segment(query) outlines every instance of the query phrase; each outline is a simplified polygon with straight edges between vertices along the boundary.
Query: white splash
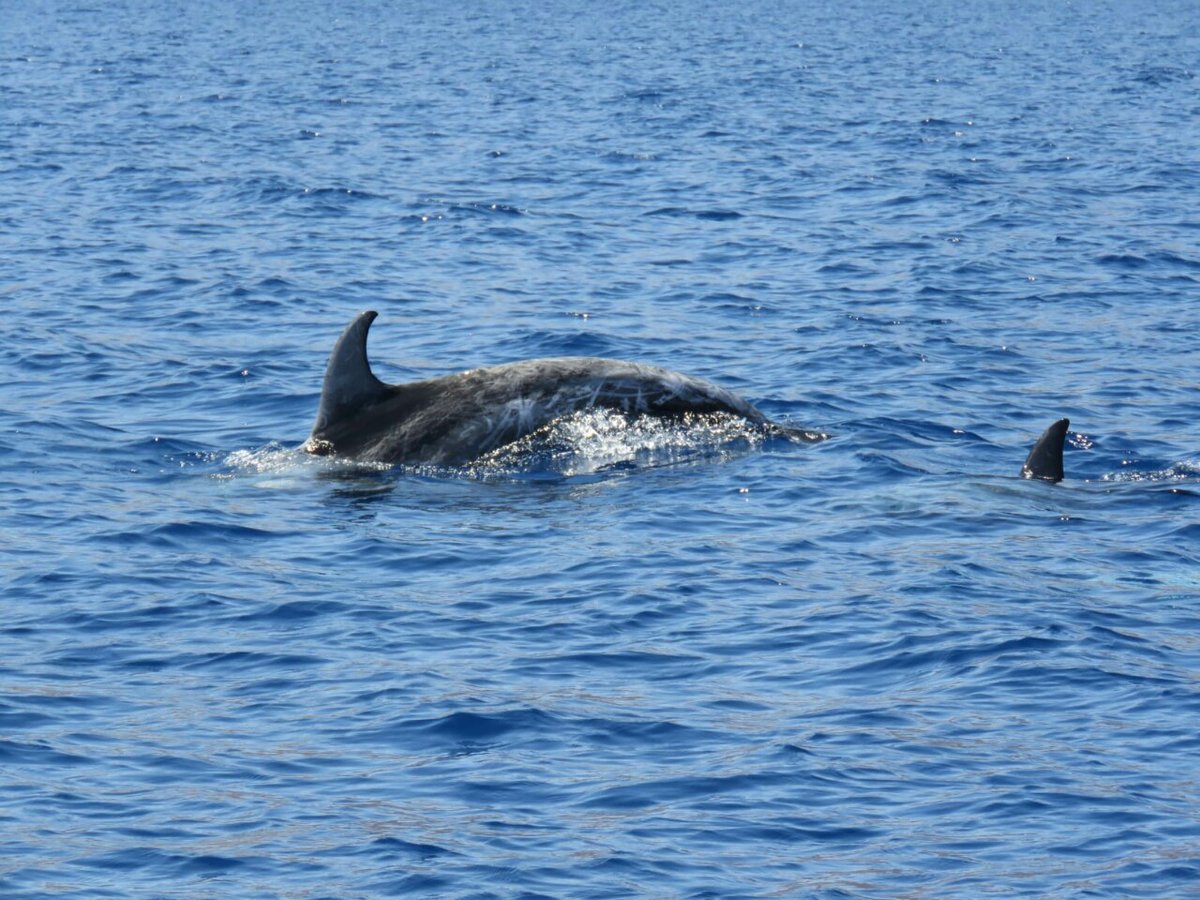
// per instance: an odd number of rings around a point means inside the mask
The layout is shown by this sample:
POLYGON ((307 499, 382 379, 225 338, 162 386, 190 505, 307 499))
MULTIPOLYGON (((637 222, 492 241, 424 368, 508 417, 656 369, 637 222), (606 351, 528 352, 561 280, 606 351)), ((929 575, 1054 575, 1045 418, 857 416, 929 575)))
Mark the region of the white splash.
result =
POLYGON ((647 416, 629 416, 619 411, 597 408, 566 415, 519 439, 493 450, 465 468, 465 473, 473 477, 502 477, 525 474, 542 473, 570 477, 632 467, 654 467, 725 456, 759 447, 765 439, 763 431, 739 416, 721 413, 686 416, 669 420, 647 416))
POLYGON ((229 479, 241 476, 252 476, 256 487, 269 490, 285 490, 310 485, 314 474, 350 475, 386 471, 392 467, 383 463, 363 462, 312 455, 297 447, 286 447, 273 443, 261 448, 237 450, 230 453, 224 459, 224 470, 213 474, 217 479, 229 479))
POLYGON ((1195 481, 1200 480, 1200 460, 1195 461, 1182 461, 1161 470, 1141 471, 1131 469, 1103 475, 1100 480, 1107 482, 1148 482, 1195 481))

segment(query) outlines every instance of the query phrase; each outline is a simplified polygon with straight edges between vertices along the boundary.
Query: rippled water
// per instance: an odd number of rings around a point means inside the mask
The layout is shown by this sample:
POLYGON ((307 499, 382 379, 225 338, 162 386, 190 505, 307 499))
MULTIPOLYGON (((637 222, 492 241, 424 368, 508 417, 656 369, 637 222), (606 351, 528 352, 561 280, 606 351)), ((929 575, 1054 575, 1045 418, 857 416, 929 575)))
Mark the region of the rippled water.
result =
POLYGON ((0 26, 0 487, 4 612, 0 641, 0 891, 5 896, 705 896, 1188 895, 1200 880, 1200 464, 1195 337, 1200 331, 1200 35, 1191 3, 897 4, 581 4, 16 4, 0 26), (835 435, 814 446, 581 417, 546 441, 461 472, 347 469, 296 452, 313 422, 326 356, 345 323, 366 307, 380 310, 370 347, 379 375, 392 383, 539 355, 601 355, 664 365, 736 389, 773 417, 835 435), (1022 482, 1018 468, 1037 433, 1064 414, 1073 420, 1062 485, 1022 482))

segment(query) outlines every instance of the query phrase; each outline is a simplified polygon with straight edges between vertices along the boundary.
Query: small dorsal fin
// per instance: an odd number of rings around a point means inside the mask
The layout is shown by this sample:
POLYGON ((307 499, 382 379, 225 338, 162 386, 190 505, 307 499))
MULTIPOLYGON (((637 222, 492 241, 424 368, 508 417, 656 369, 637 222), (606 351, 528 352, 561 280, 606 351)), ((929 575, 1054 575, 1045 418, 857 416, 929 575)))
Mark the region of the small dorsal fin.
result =
POLYGON ((1069 419, 1063 418, 1049 426, 1034 445, 1022 468, 1022 475, 1028 479, 1039 479, 1057 483, 1064 478, 1063 461, 1063 450, 1066 433, 1069 426, 1069 419))
POLYGON ((389 387, 374 376, 371 371, 366 351, 367 336, 371 324, 378 315, 376 311, 365 311, 352 321, 335 344, 328 363, 317 417, 313 430, 313 437, 317 436, 339 420, 352 417, 365 407, 386 399, 392 394, 389 387))

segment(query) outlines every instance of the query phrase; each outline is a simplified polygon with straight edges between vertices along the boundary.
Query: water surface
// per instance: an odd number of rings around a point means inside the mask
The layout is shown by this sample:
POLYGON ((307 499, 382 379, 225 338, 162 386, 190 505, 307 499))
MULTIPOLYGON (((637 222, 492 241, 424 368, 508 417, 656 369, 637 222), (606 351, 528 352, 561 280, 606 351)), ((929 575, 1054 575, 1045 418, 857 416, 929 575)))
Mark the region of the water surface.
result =
POLYGON ((6 12, 0 62, 0 486, 4 610, 0 644, 0 891, 18 896, 740 896, 1187 895, 1200 877, 1200 612, 1196 334, 1200 332, 1200 109, 1194 8, 1185 2, 1066 4, 699 4, 252 4, 218 0, 176 8, 147 2, 22 4, 6 12), (835 435, 816 447, 605 427, 575 434, 568 457, 480 471, 346 472, 296 454, 314 419, 324 363, 341 328, 366 307, 381 311, 370 343, 378 374, 391 383, 540 355, 599 354, 671 367, 737 390, 775 418, 835 435), (1018 468, 1037 433, 1064 414, 1072 419, 1063 485, 1022 482, 1018 468))

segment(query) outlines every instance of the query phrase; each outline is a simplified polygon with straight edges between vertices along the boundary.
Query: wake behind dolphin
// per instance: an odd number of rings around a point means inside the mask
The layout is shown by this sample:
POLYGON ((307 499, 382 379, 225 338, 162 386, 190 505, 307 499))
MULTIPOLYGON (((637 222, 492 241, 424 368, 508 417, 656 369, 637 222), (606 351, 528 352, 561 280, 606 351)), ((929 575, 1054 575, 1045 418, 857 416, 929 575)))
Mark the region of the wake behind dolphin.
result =
POLYGON ((313 454, 392 464, 464 465, 573 413, 596 409, 616 411, 630 417, 677 419, 714 414, 734 415, 764 434, 811 442, 826 439, 825 433, 796 429, 774 422, 746 400, 714 384, 660 367, 609 359, 586 357, 545 358, 469 370, 461 373, 400 385, 386 385, 372 374, 366 351, 367 334, 378 313, 367 310, 350 323, 335 345, 328 364, 316 421, 303 450, 313 454))

